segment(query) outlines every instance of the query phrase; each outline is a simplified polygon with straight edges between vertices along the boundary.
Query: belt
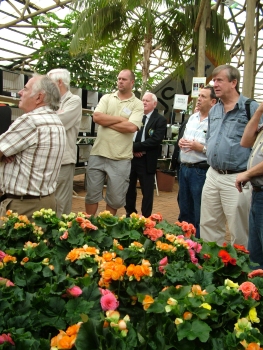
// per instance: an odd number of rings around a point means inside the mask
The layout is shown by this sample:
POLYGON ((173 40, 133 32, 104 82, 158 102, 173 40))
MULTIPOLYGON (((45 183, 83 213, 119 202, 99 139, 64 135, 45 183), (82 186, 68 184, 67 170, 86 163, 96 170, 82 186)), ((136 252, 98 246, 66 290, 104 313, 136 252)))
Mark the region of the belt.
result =
POLYGON ((252 186, 254 192, 259 192, 263 191, 263 186, 252 186))
POLYGON ((15 199, 23 200, 30 199, 35 199, 39 198, 40 199, 45 197, 50 196, 50 194, 48 195, 40 196, 42 195, 37 196, 31 195, 15 195, 6 193, 6 198, 15 199))
POLYGON ((207 162, 190 163, 183 162, 181 163, 184 167, 185 166, 189 168, 194 168, 207 169, 209 168, 209 164, 205 163, 207 162))
POLYGON ((234 174, 243 172, 247 170, 248 169, 239 170, 233 171, 235 170, 226 170, 218 169, 212 168, 220 174, 225 174, 223 175, 228 174, 234 174))

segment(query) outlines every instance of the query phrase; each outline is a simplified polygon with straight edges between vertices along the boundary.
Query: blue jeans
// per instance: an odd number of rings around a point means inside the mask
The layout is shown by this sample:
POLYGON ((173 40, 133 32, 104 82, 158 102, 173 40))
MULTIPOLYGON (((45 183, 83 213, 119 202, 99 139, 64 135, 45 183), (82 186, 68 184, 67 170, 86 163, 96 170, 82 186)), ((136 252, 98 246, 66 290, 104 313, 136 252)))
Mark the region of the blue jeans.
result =
POLYGON ((260 265, 261 266, 253 267, 251 268, 256 269, 260 268, 263 269, 263 191, 259 192, 252 191, 252 200, 250 212, 249 217, 249 232, 248 245, 248 249, 250 253, 250 257, 251 261, 260 265))
POLYGON ((196 229, 196 237, 200 239, 200 227, 199 229, 200 222, 200 218, 201 200, 202 190, 206 177, 207 169, 193 168, 189 168, 181 164, 180 170, 179 183, 179 198, 180 220, 185 221, 194 225, 196 229))

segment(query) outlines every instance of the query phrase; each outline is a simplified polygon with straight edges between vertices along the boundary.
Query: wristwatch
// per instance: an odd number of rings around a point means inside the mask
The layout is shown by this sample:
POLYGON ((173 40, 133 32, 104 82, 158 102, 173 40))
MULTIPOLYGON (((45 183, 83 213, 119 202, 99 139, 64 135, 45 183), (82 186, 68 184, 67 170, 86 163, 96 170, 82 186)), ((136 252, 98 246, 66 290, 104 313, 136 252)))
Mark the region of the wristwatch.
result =
POLYGON ((207 148, 208 147, 204 146, 202 152, 202 153, 206 154, 207 148))

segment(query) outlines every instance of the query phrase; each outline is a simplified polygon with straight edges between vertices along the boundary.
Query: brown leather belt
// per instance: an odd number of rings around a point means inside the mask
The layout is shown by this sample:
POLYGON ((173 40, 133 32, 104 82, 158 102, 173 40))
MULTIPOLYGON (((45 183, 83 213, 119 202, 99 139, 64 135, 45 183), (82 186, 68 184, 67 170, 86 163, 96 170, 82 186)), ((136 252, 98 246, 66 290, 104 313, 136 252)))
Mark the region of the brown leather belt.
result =
POLYGON ((6 193, 6 198, 15 199, 23 200, 30 199, 44 198, 45 197, 50 196, 50 194, 48 195, 40 196, 42 195, 37 196, 31 195, 15 195, 6 193))
POLYGON ((262 192, 263 190, 263 186, 252 186, 254 192, 262 192))
POLYGON ((228 174, 234 174, 243 172, 247 170, 248 169, 239 170, 233 171, 235 170, 224 170, 218 169, 212 168, 220 174, 225 174, 223 175, 228 174))

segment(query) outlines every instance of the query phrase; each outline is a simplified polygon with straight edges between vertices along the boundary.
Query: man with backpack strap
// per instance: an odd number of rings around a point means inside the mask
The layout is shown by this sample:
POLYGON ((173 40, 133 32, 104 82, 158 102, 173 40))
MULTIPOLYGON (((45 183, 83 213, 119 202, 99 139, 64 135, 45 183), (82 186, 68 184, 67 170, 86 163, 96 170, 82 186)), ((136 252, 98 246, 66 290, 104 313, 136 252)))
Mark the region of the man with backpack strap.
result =
MULTIPOLYGON (((222 65, 215 68, 212 74, 214 85, 215 94, 221 100, 209 111, 209 117, 207 137, 207 160, 210 167, 207 173, 202 195, 200 230, 200 237, 206 241, 214 241, 221 245, 225 242, 225 225, 227 220, 229 230, 231 237, 231 244, 237 244, 247 246, 248 240, 248 217, 250 208, 251 194, 251 190, 247 183, 243 188, 242 194, 237 192, 235 186, 235 181, 237 174, 246 170, 247 163, 250 153, 250 149, 241 147, 240 142, 243 133, 248 120, 245 103, 247 99, 239 91, 240 73, 236 68, 229 65, 222 65)), ((250 113, 252 116, 259 105, 254 101, 251 101, 250 106, 250 113)))

